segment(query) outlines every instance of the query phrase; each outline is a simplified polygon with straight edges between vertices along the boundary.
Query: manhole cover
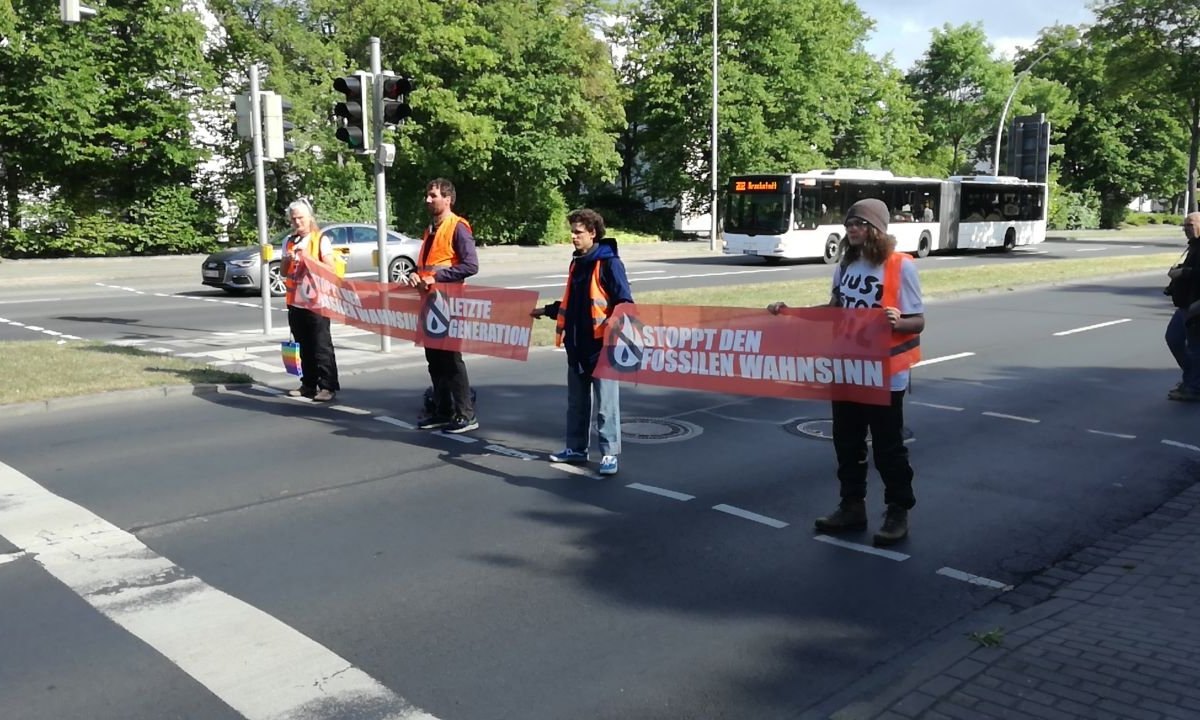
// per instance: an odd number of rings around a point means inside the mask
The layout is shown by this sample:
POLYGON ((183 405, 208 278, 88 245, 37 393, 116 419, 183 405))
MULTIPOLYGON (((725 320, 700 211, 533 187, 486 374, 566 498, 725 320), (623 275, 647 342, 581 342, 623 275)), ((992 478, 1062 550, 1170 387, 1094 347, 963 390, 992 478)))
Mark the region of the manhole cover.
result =
POLYGON ((638 443, 652 444, 682 441, 702 434, 703 430, 700 426, 684 421, 669 419, 638 417, 627 417, 622 419, 621 428, 623 440, 638 443))
MULTIPOLYGON (((832 419, 800 419, 790 421, 784 425, 784 429, 792 434, 807 438, 832 441, 832 419)), ((906 442, 913 438, 914 434, 910 428, 904 427, 902 431, 902 436, 906 442)))

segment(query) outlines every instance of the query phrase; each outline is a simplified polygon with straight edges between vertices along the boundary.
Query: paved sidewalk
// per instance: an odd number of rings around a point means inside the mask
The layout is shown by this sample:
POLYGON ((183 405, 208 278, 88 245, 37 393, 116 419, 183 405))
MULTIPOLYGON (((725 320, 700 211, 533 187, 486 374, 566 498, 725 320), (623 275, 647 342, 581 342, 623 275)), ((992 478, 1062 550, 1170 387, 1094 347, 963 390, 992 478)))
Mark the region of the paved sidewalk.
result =
POLYGON ((1000 618, 993 608, 983 610, 955 627, 969 629, 921 657, 900 657, 892 661, 914 668, 904 679, 829 716, 835 720, 985 720, 1014 718, 1036 720, 1200 720, 1200 487, 1198 483, 1133 525, 1051 567, 997 600, 1020 611, 1000 618), (998 628, 999 646, 987 648, 978 638, 998 628))

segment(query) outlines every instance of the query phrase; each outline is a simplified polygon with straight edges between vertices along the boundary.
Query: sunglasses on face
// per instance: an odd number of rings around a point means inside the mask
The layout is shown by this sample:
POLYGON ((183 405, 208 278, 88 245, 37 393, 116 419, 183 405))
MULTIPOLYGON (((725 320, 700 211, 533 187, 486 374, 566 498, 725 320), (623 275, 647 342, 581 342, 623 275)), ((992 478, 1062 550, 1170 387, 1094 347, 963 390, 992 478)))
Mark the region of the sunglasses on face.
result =
POLYGON ((848 220, 844 223, 844 227, 849 228, 863 228, 868 227, 870 223, 864 220, 860 219, 852 219, 848 220))

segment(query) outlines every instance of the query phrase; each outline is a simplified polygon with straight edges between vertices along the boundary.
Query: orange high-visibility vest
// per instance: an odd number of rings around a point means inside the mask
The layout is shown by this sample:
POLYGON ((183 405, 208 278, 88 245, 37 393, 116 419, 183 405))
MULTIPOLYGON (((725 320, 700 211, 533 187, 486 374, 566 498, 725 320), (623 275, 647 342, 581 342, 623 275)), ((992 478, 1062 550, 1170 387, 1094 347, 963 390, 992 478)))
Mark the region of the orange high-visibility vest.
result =
MULTIPOLYGON (((893 332, 890 351, 890 370, 892 374, 905 370, 921 360, 920 344, 920 335, 916 333, 899 333, 893 332)), ((904 253, 893 252, 884 263, 883 302, 884 307, 899 307, 899 298, 902 281, 901 272, 903 263, 912 261, 912 257, 904 253)))
POLYGON ((424 232, 419 257, 417 273, 427 284, 432 284, 435 279, 436 269, 448 267, 458 263, 459 259, 455 252, 453 245, 453 238, 459 222, 463 224, 470 230, 470 226, 466 220, 454 214, 450 213, 439 225, 433 234, 428 227, 424 232))
MULTIPOLYGON (((591 302, 591 315, 594 338, 603 339, 603 324, 608 318, 608 295, 600 283, 601 261, 597 260, 594 265, 590 280, 589 295, 591 302)), ((556 325, 556 346, 562 346, 566 327, 566 314, 569 303, 571 287, 571 280, 576 260, 572 260, 564 293, 558 311, 556 325)))
MULTIPOLYGON (((292 256, 294 249, 303 239, 294 235, 289 237, 285 245, 284 256, 281 260, 281 271, 283 275, 286 289, 286 303, 290 305, 295 304, 295 293, 297 285, 297 277, 302 264, 294 266, 292 256)), ((308 255, 321 261, 320 248, 322 235, 320 230, 313 230, 308 237, 308 255)))

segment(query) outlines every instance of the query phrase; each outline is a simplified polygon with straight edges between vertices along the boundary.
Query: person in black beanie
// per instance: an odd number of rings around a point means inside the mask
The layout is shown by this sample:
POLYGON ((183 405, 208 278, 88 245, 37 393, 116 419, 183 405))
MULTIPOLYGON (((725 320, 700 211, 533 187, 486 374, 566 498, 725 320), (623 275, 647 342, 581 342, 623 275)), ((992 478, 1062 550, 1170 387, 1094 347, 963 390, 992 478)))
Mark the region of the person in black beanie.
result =
MULTIPOLYGON (((834 275, 829 306, 841 308, 883 308, 892 327, 891 382, 891 403, 884 406, 845 401, 833 401, 833 440, 837 458, 841 500, 835 512, 815 519, 815 530, 828 534, 865 530, 867 526, 866 506, 868 430, 876 468, 884 481, 886 511, 882 525, 873 538, 875 545, 891 545, 904 539, 908 532, 908 513, 916 504, 912 486, 913 474, 903 436, 903 397, 909 385, 909 367, 919 359, 919 337, 925 326, 923 302, 917 270, 911 256, 895 252, 896 239, 887 233, 890 212, 883 201, 871 198, 855 202, 847 211, 844 222, 846 233, 843 255, 834 275)), ((766 308, 777 315, 787 304, 777 301, 766 308)))

